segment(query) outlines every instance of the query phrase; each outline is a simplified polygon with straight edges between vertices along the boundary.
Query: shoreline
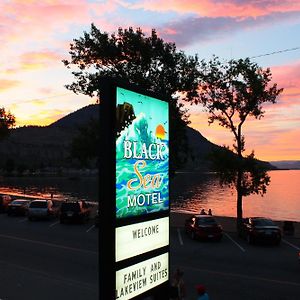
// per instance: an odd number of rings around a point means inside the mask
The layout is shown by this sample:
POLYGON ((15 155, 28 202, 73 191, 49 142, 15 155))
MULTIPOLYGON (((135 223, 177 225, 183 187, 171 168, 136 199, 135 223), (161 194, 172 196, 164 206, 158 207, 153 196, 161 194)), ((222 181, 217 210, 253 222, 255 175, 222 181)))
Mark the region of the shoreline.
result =
MULTIPOLYGON (((197 212, 188 211, 182 210, 171 210, 170 213, 174 213, 186 215, 197 214, 197 212)), ((265 217, 271 219, 275 222, 278 222, 291 221, 295 223, 300 223, 300 220, 286 219, 277 219, 269 217, 265 217)), ((214 217, 223 218, 231 218, 236 219, 236 217, 234 216, 218 215, 214 215, 214 217)), ((260 215, 255 216, 258 217, 264 217, 266 216, 260 215)), ((245 216, 248 217, 250 216, 245 216)))

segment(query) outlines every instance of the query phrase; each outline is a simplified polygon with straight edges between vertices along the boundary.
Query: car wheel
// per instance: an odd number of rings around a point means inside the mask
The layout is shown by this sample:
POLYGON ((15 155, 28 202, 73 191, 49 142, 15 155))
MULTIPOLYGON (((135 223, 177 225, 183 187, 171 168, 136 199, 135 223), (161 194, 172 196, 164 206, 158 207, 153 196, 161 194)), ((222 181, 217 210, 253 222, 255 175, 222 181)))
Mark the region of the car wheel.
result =
POLYGON ((30 221, 33 221, 33 217, 28 217, 29 222, 30 221))
POLYGON ((253 244, 254 242, 253 238, 249 235, 251 234, 248 234, 247 237, 247 243, 249 244, 253 244))
POLYGON ((60 222, 61 225, 62 223, 63 225, 64 221, 61 217, 60 222))
POLYGON ((196 236, 194 232, 192 230, 191 235, 191 239, 194 240, 196 239, 196 236))
POLYGON ((277 240, 276 239, 275 245, 278 246, 280 245, 281 241, 281 239, 277 240))
POLYGON ((221 236, 217 238, 216 241, 219 242, 222 240, 222 236, 221 236))

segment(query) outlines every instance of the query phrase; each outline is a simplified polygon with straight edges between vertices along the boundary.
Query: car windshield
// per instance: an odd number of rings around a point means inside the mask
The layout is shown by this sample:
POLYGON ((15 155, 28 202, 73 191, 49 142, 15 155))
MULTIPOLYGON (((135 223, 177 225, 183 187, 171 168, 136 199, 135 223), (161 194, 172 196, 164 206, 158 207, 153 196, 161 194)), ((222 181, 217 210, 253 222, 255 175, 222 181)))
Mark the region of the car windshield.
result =
POLYGON ((253 219, 253 225, 256 226, 274 226, 274 224, 272 220, 268 219, 253 219))
POLYGON ((74 211, 78 211, 80 210, 80 206, 79 203, 62 203, 61 208, 62 211, 67 211, 69 210, 74 211))
POLYGON ((15 200, 11 202, 12 205, 16 205, 14 204, 19 205, 20 205, 28 203, 28 201, 24 200, 15 200))
POLYGON ((197 224, 198 226, 205 225, 215 225, 216 223, 215 219, 211 218, 200 218, 197 220, 197 224))
POLYGON ((31 201, 30 208, 47 208, 47 202, 41 201, 33 201, 32 203, 31 201))

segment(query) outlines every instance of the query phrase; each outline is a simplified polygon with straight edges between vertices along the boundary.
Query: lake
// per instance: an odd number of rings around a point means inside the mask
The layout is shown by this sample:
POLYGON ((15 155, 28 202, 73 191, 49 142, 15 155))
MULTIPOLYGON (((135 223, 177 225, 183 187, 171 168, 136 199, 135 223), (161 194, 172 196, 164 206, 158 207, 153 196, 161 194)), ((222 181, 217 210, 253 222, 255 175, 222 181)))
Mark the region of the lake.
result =
MULTIPOLYGON (((215 175, 211 173, 204 174, 188 173, 179 173, 173 181, 173 197, 174 201, 172 205, 172 210, 184 212, 199 212, 201 208, 207 209, 211 208, 214 215, 236 217, 236 195, 235 191, 228 188, 221 188, 215 175)), ((243 213, 244 217, 257 216, 269 217, 275 220, 285 220, 300 221, 300 170, 276 170, 268 173, 271 178, 271 182, 267 189, 267 193, 262 197, 258 195, 252 195, 243 198, 243 213)))
MULTIPOLYGON (((211 208, 214 215, 236 217, 236 196, 235 191, 228 188, 221 188, 215 174, 211 173, 178 173, 171 183, 171 191, 170 195, 172 211, 197 213, 202 208, 211 208)), ((262 216, 269 217, 275 220, 285 220, 300 221, 300 170, 278 170, 269 172, 271 181, 266 194, 262 197, 258 195, 252 195, 244 198, 243 203, 243 208, 244 216, 262 216)), ((54 199, 80 199, 92 202, 97 202, 98 196, 98 178, 94 177, 86 177, 73 180, 66 178, 36 177, 32 178, 23 177, 19 178, 3 178, 0 182, 0 193, 7 193, 20 196, 25 195, 29 196, 50 198, 51 194, 53 194, 54 199)))

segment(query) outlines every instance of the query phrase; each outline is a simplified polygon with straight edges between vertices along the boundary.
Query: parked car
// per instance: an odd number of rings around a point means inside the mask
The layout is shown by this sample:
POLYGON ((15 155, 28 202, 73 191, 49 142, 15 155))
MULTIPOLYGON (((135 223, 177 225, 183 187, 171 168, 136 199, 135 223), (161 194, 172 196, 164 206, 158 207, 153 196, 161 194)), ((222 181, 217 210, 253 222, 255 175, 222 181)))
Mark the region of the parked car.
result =
POLYGON ((0 213, 2 212, 6 212, 7 210, 8 204, 12 201, 13 201, 12 197, 8 195, 0 195, 0 213))
POLYGON ((90 216, 91 209, 89 205, 84 201, 66 201, 61 204, 60 211, 60 223, 71 222, 78 222, 82 223, 88 220, 90 216))
POLYGON ((29 205, 30 204, 30 200, 26 199, 17 199, 15 200, 14 200, 8 204, 7 211, 8 216, 15 215, 20 215, 24 216, 27 214, 29 205))
POLYGON ((29 220, 40 219, 44 219, 54 217, 57 215, 57 210, 54 206, 52 200, 42 200, 37 199, 30 202, 28 209, 28 218, 29 220))
POLYGON ((193 215, 187 219, 186 218, 185 225, 185 230, 188 235, 193 239, 209 239, 219 241, 222 239, 223 234, 223 230, 221 225, 217 223, 217 222, 213 216, 207 215, 203 215, 197 214, 199 215, 193 215))
POLYGON ((243 220, 239 234, 241 237, 246 239, 249 244, 253 244, 259 242, 263 243, 267 243, 280 244, 281 240, 281 230, 271 219, 262 217, 253 217, 244 219, 243 220))

